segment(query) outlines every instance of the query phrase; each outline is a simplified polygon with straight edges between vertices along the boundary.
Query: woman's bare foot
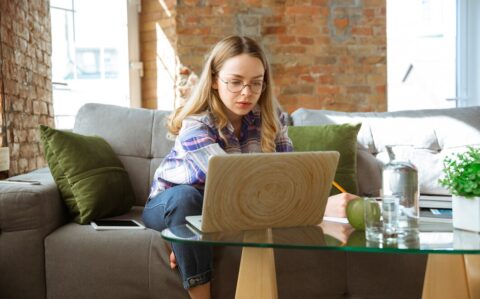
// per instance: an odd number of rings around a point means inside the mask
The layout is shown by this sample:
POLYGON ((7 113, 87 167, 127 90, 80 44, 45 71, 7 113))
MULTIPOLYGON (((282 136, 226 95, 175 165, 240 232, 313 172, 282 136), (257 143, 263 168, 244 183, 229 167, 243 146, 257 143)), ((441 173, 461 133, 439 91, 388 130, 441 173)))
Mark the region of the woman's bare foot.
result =
POLYGON ((209 299, 211 298, 210 289, 210 282, 188 289, 189 294, 191 299, 209 299))
POLYGON ((171 269, 173 269, 177 267, 176 258, 173 251, 170 253, 169 262, 170 260, 170 265, 171 269))
MULTIPOLYGON (((210 282, 188 289, 189 294, 192 299, 209 299, 210 297, 210 282)), ((171 270, 177 267, 176 259, 175 255, 173 251, 171 251, 169 258, 171 270)))

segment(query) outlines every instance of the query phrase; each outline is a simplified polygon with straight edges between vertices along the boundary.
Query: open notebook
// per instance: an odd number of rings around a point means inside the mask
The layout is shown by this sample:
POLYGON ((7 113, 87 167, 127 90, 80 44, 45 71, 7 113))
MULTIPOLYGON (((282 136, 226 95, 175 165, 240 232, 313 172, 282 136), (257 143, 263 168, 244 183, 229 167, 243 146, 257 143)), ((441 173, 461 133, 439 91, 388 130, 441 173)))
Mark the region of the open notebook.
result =
POLYGON ((288 227, 314 225, 319 224, 322 220, 337 166, 339 157, 339 152, 293 152, 287 153, 234 154, 213 156, 208 163, 208 172, 205 189, 202 215, 186 216, 188 223, 203 232, 232 231, 278 227, 288 227))

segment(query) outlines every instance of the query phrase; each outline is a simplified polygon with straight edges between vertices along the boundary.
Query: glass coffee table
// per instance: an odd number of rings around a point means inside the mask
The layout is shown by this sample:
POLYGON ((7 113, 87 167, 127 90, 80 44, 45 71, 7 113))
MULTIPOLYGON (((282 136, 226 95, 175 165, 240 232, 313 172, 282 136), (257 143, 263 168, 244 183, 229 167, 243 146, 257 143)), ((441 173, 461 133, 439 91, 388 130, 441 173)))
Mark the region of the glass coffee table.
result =
POLYGON ((428 260, 424 279, 423 294, 422 299, 463 298, 480 298, 480 234, 465 231, 449 229, 445 231, 423 231, 406 241, 386 244, 382 243, 373 243, 365 240, 364 231, 354 231, 348 224, 330 221, 324 221, 318 226, 287 228, 277 228, 236 232, 202 233, 188 225, 179 226, 164 230, 161 234, 163 238, 171 242, 190 243, 199 243, 215 246, 236 246, 243 247, 235 298, 277 298, 277 292, 274 256, 273 252, 274 248, 282 248, 316 250, 330 250, 355 252, 428 254, 428 260))

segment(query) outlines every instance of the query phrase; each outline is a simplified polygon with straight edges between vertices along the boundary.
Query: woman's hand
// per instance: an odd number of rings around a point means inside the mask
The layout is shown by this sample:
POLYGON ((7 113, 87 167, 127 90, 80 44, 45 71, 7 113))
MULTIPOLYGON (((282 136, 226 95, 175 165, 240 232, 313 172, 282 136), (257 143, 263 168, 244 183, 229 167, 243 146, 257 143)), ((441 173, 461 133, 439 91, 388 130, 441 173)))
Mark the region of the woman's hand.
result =
POLYGON ((176 258, 173 251, 170 254, 169 258, 170 268, 173 269, 177 267, 176 258))
POLYGON ((328 200, 325 212, 325 216, 334 217, 346 217, 346 209, 348 202, 358 197, 359 196, 348 193, 339 193, 341 194, 334 195, 329 197, 328 200))
POLYGON ((348 240, 351 233, 355 230, 350 224, 344 223, 335 222, 327 221, 323 221, 320 225, 320 226, 325 234, 333 237, 341 242, 345 244, 348 240))

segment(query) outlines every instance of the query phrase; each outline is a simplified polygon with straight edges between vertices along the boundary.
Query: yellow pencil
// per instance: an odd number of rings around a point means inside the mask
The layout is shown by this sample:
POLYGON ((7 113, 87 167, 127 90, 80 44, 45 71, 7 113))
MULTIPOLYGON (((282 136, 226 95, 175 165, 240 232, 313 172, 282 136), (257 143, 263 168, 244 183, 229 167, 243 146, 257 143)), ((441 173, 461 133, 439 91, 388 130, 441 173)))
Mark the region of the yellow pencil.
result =
POLYGON ((339 191, 343 193, 347 193, 347 191, 336 182, 334 180, 332 183, 339 191))

